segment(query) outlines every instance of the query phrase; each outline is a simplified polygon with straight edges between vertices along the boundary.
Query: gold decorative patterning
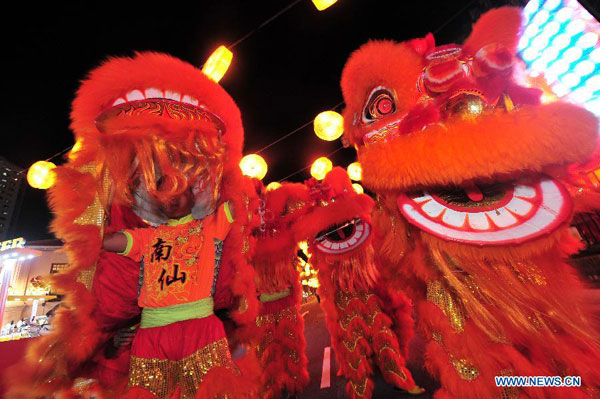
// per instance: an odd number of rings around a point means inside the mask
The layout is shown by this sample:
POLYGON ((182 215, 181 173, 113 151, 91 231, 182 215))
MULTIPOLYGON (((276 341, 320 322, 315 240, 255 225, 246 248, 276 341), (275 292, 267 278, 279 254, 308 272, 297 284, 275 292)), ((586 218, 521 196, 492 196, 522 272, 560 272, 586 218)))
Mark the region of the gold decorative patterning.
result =
MULTIPOLYGON (((86 208, 82 214, 73 221, 74 224, 87 225, 94 225, 100 228, 100 233, 102 236, 106 212, 108 205, 108 195, 110 191, 111 181, 107 171, 103 169, 101 184, 97 189, 92 203, 86 208)), ((80 271, 78 276, 77 281, 85 285, 88 290, 92 289, 94 275, 96 268, 95 264, 89 268, 80 271)), ((95 163, 91 162, 77 169, 80 172, 90 174, 97 180, 97 168, 95 163)))
MULTIPOLYGON (((519 395, 519 391, 518 388, 514 387, 502 387, 500 392, 499 399, 518 399, 519 395)), ((502 370, 498 373, 502 376, 512 376, 514 375, 512 371, 513 370, 507 369, 506 370, 502 370)))
POLYGON ((449 322, 454 330, 460 332, 464 331, 465 313, 461 305, 444 286, 442 282, 438 280, 434 280, 429 282, 427 286, 427 300, 433 303, 441 309, 444 315, 448 317, 449 322))
POLYGON ((461 379, 469 381, 473 381, 479 376, 479 372, 477 368, 471 363, 466 359, 463 358, 459 359, 455 359, 451 356, 450 361, 453 367, 455 368, 461 379))
POLYGON ((274 314, 268 314, 256 317, 256 325, 259 327, 266 326, 264 325, 279 323, 283 319, 288 319, 294 322, 298 321, 297 320, 297 310, 295 306, 292 306, 285 308, 274 314))
POLYGON ((216 367, 223 367, 231 369, 234 373, 239 375, 239 371, 235 366, 230 355, 227 340, 223 338, 208 345, 180 360, 175 361, 163 359, 131 357, 129 379, 129 388, 139 386, 149 391, 159 399, 168 399, 178 385, 181 390, 181 399, 193 399, 197 388, 210 370, 216 367))
POLYGON ((364 304, 368 304, 369 299, 374 295, 364 291, 352 293, 346 291, 338 290, 335 295, 335 304, 340 310, 345 310, 348 305, 352 300, 357 299, 361 300, 364 304))
POLYGON ((354 391, 357 395, 362 397, 365 394, 367 386, 368 379, 366 378, 361 381, 362 382, 358 382, 350 381, 350 382, 354 391))

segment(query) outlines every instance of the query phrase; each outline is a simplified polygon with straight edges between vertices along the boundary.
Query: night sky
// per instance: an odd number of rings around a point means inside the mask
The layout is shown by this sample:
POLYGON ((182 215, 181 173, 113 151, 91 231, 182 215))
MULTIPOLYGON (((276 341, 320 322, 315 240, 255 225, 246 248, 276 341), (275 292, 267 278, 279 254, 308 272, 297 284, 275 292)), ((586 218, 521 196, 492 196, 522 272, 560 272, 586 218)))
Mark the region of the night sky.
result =
MULTIPOLYGON (((200 67, 217 45, 233 43, 292 2, 292 0, 217 0, 186 2, 109 2, 60 5, 56 2, 40 7, 29 2, 12 3, 21 9, 3 15, 12 22, 2 26, 5 61, 2 134, 3 139, 1 155, 20 167, 27 167, 37 160, 45 159, 73 144, 73 137, 68 127, 70 104, 81 79, 109 55, 132 55, 133 51, 148 50, 167 52, 200 67)), ((309 121, 318 113, 342 102, 339 80, 343 66, 350 53, 370 39, 391 39, 400 41, 434 32, 438 43, 461 42, 467 35, 474 18, 491 6, 492 0, 414 1, 340 0, 326 11, 318 12, 310 0, 302 0, 278 18, 233 48, 234 62, 221 83, 236 101, 242 112, 245 130, 245 153, 254 152, 309 121)), ((265 183, 283 178, 340 147, 341 141, 325 142, 317 139, 311 125, 261 153, 269 165, 265 183)), ((33 189, 26 184, 24 199, 14 234, 32 240, 53 238, 47 227, 51 217, 46 204, 44 191, 33 189)), ((343 149, 330 158, 337 165, 346 166, 355 159, 354 149, 343 149)), ((293 176, 290 181, 302 181, 310 177, 308 171, 293 176)), ((494 5, 510 2, 495 0, 494 5)), ((59 165, 63 160, 58 158, 53 161, 59 165)))

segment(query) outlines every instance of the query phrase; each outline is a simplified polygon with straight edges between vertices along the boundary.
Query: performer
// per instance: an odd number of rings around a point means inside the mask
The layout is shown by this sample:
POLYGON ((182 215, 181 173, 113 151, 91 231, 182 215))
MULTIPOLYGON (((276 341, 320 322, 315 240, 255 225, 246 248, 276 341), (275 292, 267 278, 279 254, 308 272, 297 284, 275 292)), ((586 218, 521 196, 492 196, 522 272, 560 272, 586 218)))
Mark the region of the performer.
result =
MULTIPOLYGON (((133 229, 107 235, 104 239, 103 246, 106 250, 127 256, 137 262, 143 262, 143 280, 139 298, 139 306, 143 308, 140 327, 132 346, 129 379, 129 388, 139 387, 151 392, 159 398, 170 397, 176 388, 180 389, 182 398, 193 398, 197 388, 208 371, 207 366, 228 368, 237 373, 230 354, 222 323, 213 313, 213 301, 224 242, 234 218, 227 202, 221 205, 217 212, 200 220, 194 220, 191 210, 194 204, 193 192, 189 189, 162 206, 161 210, 170 218, 167 224, 155 228, 133 229)), ((230 388, 223 386, 224 394, 230 388)))
POLYGON ((432 36, 401 43, 374 40, 351 55, 342 74, 341 86, 347 108, 344 113, 346 143, 357 147, 365 187, 378 194, 378 205, 373 217, 377 236, 376 251, 382 264, 382 279, 393 290, 405 290, 416 304, 418 329, 426 340, 425 366, 442 384, 435 398, 591 398, 600 384, 598 327, 584 293, 584 286, 565 258, 582 247, 569 233, 573 199, 558 177, 567 174, 569 165, 587 160, 595 148, 599 121, 588 111, 568 103, 540 104, 538 91, 520 86, 512 78, 522 20, 519 8, 501 8, 484 13, 463 45, 452 44, 436 47, 432 36), (496 387, 494 376, 540 376, 581 376, 582 387, 496 387))
MULTIPOLYGON (((410 314, 412 310, 408 299, 400 293, 395 293, 396 311, 402 314, 402 320, 394 326, 392 320, 383 310, 382 299, 375 290, 381 284, 374 258, 371 230, 370 214, 374 201, 366 195, 356 193, 347 174, 342 168, 336 167, 320 183, 313 179, 305 183, 311 195, 311 211, 295 222, 292 228, 298 240, 307 239, 313 264, 318 271, 320 285, 318 291, 325 314, 333 348, 342 374, 348 381, 346 392, 351 399, 371 399, 374 387, 373 376, 376 366, 387 382, 412 394, 424 393, 423 389, 416 385, 409 370, 405 367, 405 358, 408 352, 408 343, 412 335, 413 322, 410 314)), ((381 291, 385 293, 385 287, 380 287, 381 291)))
POLYGON ((304 334, 304 321, 300 311, 302 293, 297 266, 297 245, 292 233, 291 224, 304 214, 306 203, 304 186, 296 183, 283 183, 282 187, 264 192, 262 196, 263 205, 259 211, 263 222, 255 230, 256 248, 252 261, 256 274, 255 280, 261 306, 256 322, 257 353, 262 365, 261 384, 261 397, 268 399, 278 399, 285 395, 289 398, 294 398, 303 391, 309 381, 304 334))
MULTIPOLYGON (((168 218, 163 212, 173 198, 183 199, 193 193, 193 219, 217 218, 220 222, 227 202, 238 217, 230 224, 221 225, 215 238, 224 239, 218 278, 213 292, 214 268, 202 269, 208 277, 196 282, 186 275, 186 286, 205 284, 191 292, 198 296, 171 294, 182 285, 182 267, 166 270, 163 280, 167 302, 155 301, 148 286, 143 286, 139 302, 149 308, 213 297, 215 309, 226 309, 239 328, 255 323, 258 308, 253 270, 248 263, 252 252, 251 234, 255 221, 255 209, 258 199, 251 181, 242 176, 238 164, 241 157, 243 133, 239 109, 225 90, 190 64, 165 54, 139 53, 132 57, 112 58, 93 71, 83 83, 73 103, 72 128, 81 148, 70 155, 68 164, 56 168, 57 181, 50 191, 50 204, 55 216, 52 229, 64 242, 71 268, 54 278, 53 288, 65 294, 65 309, 57 315, 55 331, 30 346, 27 357, 9 378, 7 398, 82 397, 89 394, 81 385, 74 385, 78 378, 91 376, 99 381, 85 366, 114 334, 141 313, 138 303, 139 275, 158 271, 159 275, 144 280, 144 284, 156 283, 162 270, 140 271, 140 263, 114 253, 101 251, 103 233, 157 226, 157 232, 167 228, 168 218)), ((202 367, 202 381, 195 393, 197 398, 212 398, 223 394, 223 387, 229 388, 228 397, 248 397, 257 392, 258 366, 249 355, 235 360, 236 368, 231 367, 227 347, 220 344, 221 325, 211 316, 182 323, 208 323, 215 329, 204 332, 207 343, 219 341, 221 363, 229 367, 214 367, 207 360, 202 367)), ((156 332, 177 327, 142 328, 134 348, 138 359, 156 357, 153 347, 139 340, 156 332)), ((109 397, 119 397, 128 381, 100 385, 99 392, 109 397)), ((215 241, 204 242, 201 251, 207 251, 209 261, 214 256, 215 241)), ((127 395, 149 397, 154 394, 135 386, 127 395)), ((189 396, 196 386, 185 386, 180 392, 189 396)), ((190 340, 191 345, 201 345, 201 339, 190 340)), ((164 374, 155 374, 156 380, 165 381, 164 374)), ((181 377, 167 376, 168 384, 181 377)), ((170 250, 187 247, 179 243, 170 250)), ((161 393, 171 392, 169 384, 161 393)), ((179 335, 171 335, 171 339, 179 341, 179 335)))

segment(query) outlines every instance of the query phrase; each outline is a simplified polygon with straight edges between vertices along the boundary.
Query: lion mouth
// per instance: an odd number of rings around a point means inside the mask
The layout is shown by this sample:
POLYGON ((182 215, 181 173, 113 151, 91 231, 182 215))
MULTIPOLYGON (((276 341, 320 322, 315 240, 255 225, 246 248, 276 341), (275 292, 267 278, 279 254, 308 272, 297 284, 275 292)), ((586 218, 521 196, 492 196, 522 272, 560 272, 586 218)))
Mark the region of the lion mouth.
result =
POLYGON ((315 240, 316 246, 319 251, 329 254, 342 254, 354 250, 360 246, 366 241, 370 234, 371 229, 370 224, 359 218, 357 218, 345 223, 339 224, 320 232, 315 240))
POLYGON ((397 201, 399 209, 409 222, 423 230, 436 236, 447 240, 480 245, 500 245, 520 243, 552 232, 568 219, 571 212, 571 203, 565 188, 558 182, 548 177, 541 177, 535 180, 526 182, 496 183, 487 185, 424 191, 411 194, 401 194, 397 201))
POLYGON ((222 120, 214 113, 209 110, 206 105, 202 104, 195 98, 189 95, 183 95, 177 92, 170 90, 162 90, 154 88, 142 90, 133 90, 124 95, 119 97, 113 101, 111 106, 104 110, 96 119, 96 125, 100 131, 104 132, 104 127, 109 120, 134 116, 148 115, 178 120, 202 121, 212 123, 219 131, 221 135, 225 133, 225 126, 222 120))

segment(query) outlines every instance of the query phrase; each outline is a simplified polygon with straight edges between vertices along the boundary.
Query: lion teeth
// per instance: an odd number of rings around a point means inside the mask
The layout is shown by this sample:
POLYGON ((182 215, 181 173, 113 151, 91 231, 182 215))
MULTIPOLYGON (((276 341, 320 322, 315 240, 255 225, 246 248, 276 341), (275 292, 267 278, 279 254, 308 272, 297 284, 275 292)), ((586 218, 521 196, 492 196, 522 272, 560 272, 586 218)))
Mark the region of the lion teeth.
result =
POLYGON ((126 96, 127 101, 131 101, 144 100, 145 98, 144 94, 139 90, 134 90, 127 93, 126 96))
POLYGON ((431 217, 434 218, 438 217, 446 208, 444 206, 433 200, 424 204, 422 207, 423 212, 424 212, 431 217))
POLYGON ((521 216, 526 216, 530 212, 533 207, 531 203, 525 200, 518 197, 513 197, 509 203, 504 207, 514 213, 521 216))
POLYGON ((122 98, 120 98, 116 99, 113 103, 112 106, 115 106, 121 104, 126 103, 126 100, 122 98))
POLYGON ((485 213, 479 212, 477 213, 469 213, 468 216, 468 221, 470 226, 475 230, 487 230, 490 228, 490 224, 488 219, 485 213))
POLYGON ((168 90, 166 90, 165 93, 165 98, 168 99, 176 101, 181 101, 181 94, 179 93, 168 90))
POLYGON ((456 227, 461 227, 464 225, 466 217, 466 213, 456 211, 452 209, 447 208, 443 215, 442 220, 445 224, 456 227))
POLYGON ((163 98, 163 91, 155 88, 149 88, 145 90, 145 94, 147 99, 154 98, 163 98))
POLYGON ((534 188, 529 186, 523 185, 516 185, 514 188, 514 195, 519 197, 526 198, 533 198, 536 196, 536 192, 534 188))
POLYGON ((501 208, 486 212, 486 214, 492 221, 496 226, 502 228, 510 226, 518 222, 514 215, 513 215, 504 208, 501 208))

